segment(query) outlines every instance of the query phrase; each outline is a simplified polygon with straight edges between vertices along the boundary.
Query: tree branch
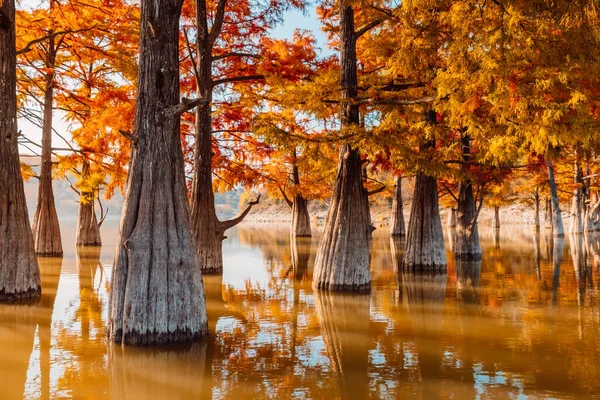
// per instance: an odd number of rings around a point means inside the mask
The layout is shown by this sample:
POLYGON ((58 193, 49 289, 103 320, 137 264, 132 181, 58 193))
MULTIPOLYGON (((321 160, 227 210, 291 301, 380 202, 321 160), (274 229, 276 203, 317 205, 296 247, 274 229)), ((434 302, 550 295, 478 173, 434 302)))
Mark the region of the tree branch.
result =
POLYGON ((247 75, 245 76, 239 76, 226 78, 215 80, 213 81, 213 85, 216 86, 216 85, 229 83, 236 82, 248 81, 257 80, 264 80, 266 76, 262 75, 247 75))
POLYGON ((96 25, 92 26, 94 27, 89 28, 85 28, 77 30, 70 30, 60 31, 54 32, 50 34, 33 40, 27 43, 23 49, 17 51, 16 54, 17 55, 23 54, 31 51, 33 46, 46 40, 60 35, 63 35, 83 32, 95 29, 96 25))
POLYGON ((212 28, 209 34, 209 41, 211 46, 213 45, 219 35, 220 35, 224 19, 225 13, 226 0, 219 0, 219 2, 216 9, 215 18, 212 25, 212 28))
POLYGON ((212 59, 214 61, 219 60, 230 57, 242 57, 257 58, 261 58, 261 56, 256 54, 240 52, 229 52, 222 54, 213 56, 212 59))
POLYGON ((284 189, 280 186, 278 186, 279 189, 282 194, 283 198, 286 203, 290 208, 290 210, 293 206, 293 203, 286 194, 284 189))
POLYGON ((380 187, 371 191, 369 191, 367 192, 367 196, 370 196, 381 192, 386 189, 386 185, 384 185, 380 187))
POLYGON ((228 229, 235 226, 241 222, 247 215, 250 211, 253 206, 259 203, 260 197, 260 193, 255 200, 248 203, 246 209, 236 217, 232 219, 224 221, 219 221, 220 231, 224 232, 228 229))
POLYGON ((372 21, 354 33, 355 40, 356 39, 357 39, 372 29, 379 25, 385 21, 385 18, 379 18, 372 21))
POLYGON ((165 110, 166 116, 172 117, 179 116, 185 112, 191 110, 197 106, 201 104, 207 104, 208 100, 205 98, 190 99, 186 98, 182 98, 181 102, 179 104, 167 107, 165 110))

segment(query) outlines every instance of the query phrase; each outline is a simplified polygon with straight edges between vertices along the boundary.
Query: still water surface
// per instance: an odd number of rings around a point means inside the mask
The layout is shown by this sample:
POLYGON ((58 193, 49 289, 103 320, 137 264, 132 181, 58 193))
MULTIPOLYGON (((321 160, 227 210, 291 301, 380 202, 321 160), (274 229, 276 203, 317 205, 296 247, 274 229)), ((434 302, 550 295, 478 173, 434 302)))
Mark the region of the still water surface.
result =
MULTIPOLYGON (((105 245, 102 249, 66 247, 65 258, 40 258, 44 297, 35 305, 0 305, 0 399, 41 398, 137 399, 248 398, 414 398, 418 399, 519 398, 592 398, 600 393, 600 310, 597 302, 600 266, 600 235, 554 239, 522 230, 504 230, 499 238, 489 232, 482 232, 484 256, 481 262, 454 262, 448 237, 448 274, 434 276, 399 273, 397 268, 404 242, 391 240, 385 231, 375 231, 372 252, 373 289, 371 295, 354 296, 314 292, 310 286, 317 238, 290 242, 286 229, 243 227, 230 231, 224 245, 224 276, 205 276, 210 338, 192 346, 158 350, 108 346, 105 325, 115 231, 114 226, 104 234, 105 245)), ((64 243, 75 243, 68 236, 64 243)))

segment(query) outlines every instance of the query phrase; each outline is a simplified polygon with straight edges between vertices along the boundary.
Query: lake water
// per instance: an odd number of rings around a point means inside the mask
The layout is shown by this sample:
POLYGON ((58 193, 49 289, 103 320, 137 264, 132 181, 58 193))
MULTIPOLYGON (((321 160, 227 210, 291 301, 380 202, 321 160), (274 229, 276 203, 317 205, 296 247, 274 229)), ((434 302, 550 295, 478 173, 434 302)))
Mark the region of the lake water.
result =
POLYGON ((0 399, 41 398, 137 399, 246 398, 410 398, 423 399, 516 398, 590 398, 600 395, 600 310, 598 302, 600 235, 559 239, 533 235, 530 231, 503 229, 499 238, 489 231, 482 231, 483 258, 482 262, 454 262, 448 237, 448 274, 433 276, 397 272, 404 242, 391 240, 384 230, 374 232, 371 269, 373 281, 371 295, 341 295, 313 291, 310 282, 318 238, 291 243, 286 228, 243 226, 228 232, 224 247, 224 275, 205 277, 210 337, 191 346, 158 350, 111 346, 105 341, 107 304, 116 226, 104 226, 104 248, 75 250, 73 225, 63 225, 65 258, 40 258, 43 290, 42 301, 32 305, 0 305, 0 399))

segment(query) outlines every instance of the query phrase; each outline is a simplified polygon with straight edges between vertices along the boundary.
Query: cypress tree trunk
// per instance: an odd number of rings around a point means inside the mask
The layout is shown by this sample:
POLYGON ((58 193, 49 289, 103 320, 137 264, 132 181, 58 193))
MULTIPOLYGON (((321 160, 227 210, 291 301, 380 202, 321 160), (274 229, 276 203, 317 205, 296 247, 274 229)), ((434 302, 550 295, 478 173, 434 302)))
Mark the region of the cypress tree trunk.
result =
POLYGON ((30 225, 19 160, 17 137, 16 66, 15 30, 15 0, 4 0, 0 7, 0 199, 0 301, 25 299, 40 296, 40 275, 38 263, 34 253, 34 242, 30 225))
POLYGON ((179 86, 179 59, 178 55, 179 19, 183 0, 141 0, 141 32, 139 64, 138 92, 134 128, 135 143, 133 147, 125 199, 118 236, 109 306, 108 336, 111 341, 139 345, 191 341, 207 333, 207 319, 201 270, 190 228, 190 218, 180 137, 179 86))
POLYGON ((459 191, 459 198, 457 214, 456 243, 455 255, 460 258, 467 259, 479 259, 482 253, 479 239, 477 217, 477 208, 473 194, 472 185, 471 181, 467 181, 460 184, 459 191))
POLYGON ((534 193, 534 203, 535 207, 534 222, 534 230, 537 232, 541 231, 540 230, 540 200, 539 191, 538 187, 536 187, 534 193))
MULTIPOLYGON (((302 195, 296 194, 291 205, 292 211, 292 229, 291 231, 293 236, 302 237, 311 237, 311 230, 310 217, 308 211, 308 202, 302 195)), ((294 148, 293 154, 294 166, 293 164, 292 177, 293 182, 297 194, 300 182, 298 167, 296 164, 296 149, 294 148)))
MULTIPOLYGON (((359 152, 346 143, 340 150, 336 180, 323 234, 316 257, 313 284, 318 289, 349 291, 369 291, 371 278, 369 269, 370 257, 370 242, 372 229, 370 222, 368 196, 363 184, 361 162, 359 152)), ((360 124, 359 107, 351 102, 357 95, 357 72, 356 35, 354 31, 354 10, 347 0, 341 0, 340 5, 341 74, 340 81, 342 103, 341 108, 341 128, 346 129, 360 124)))
POLYGON ((437 183, 435 178, 421 174, 417 174, 415 188, 411 209, 404 260, 404 269, 419 271, 445 271, 447 264, 441 220, 439 212, 437 183))
POLYGON ((203 273, 220 273, 223 267, 222 262, 222 241, 225 237, 219 228, 219 222, 216 215, 212 182, 212 122, 211 117, 212 87, 212 72, 211 67, 212 61, 210 33, 207 20, 206 0, 199 0, 196 2, 198 31, 197 36, 197 70, 199 75, 198 84, 198 96, 207 99, 208 103, 198 106, 196 110, 196 136, 194 174, 192 188, 191 210, 192 216, 192 229, 194 234, 203 273))
MULTIPOLYGON (((456 242, 455 256, 459 258, 476 260, 481 258, 482 253, 480 243, 478 231, 478 224, 477 220, 479 211, 473 193, 473 185, 471 179, 465 178, 459 185, 459 192, 457 213, 456 242)), ((471 137, 467 134, 463 134, 462 143, 463 161, 468 162, 471 157, 471 137)), ((469 167, 465 165, 465 171, 469 167)))
POLYGON ((402 177, 398 175, 395 179, 394 193, 392 205, 392 210, 391 227, 392 225, 391 235, 395 237, 405 236, 406 234, 404 217, 403 212, 402 191, 401 187, 402 183, 402 177))
POLYGON ((549 182, 551 197, 551 206, 550 210, 551 214, 552 228, 554 236, 564 236, 564 230, 560 207, 558 198, 556 182, 554 176, 554 170, 552 160, 547 160, 547 167, 549 182))
MULTIPOLYGON (((212 184, 212 125, 211 110, 213 83, 212 78, 212 46, 219 32, 223 16, 217 16, 210 31, 208 26, 206 0, 197 0, 196 5, 198 31, 197 36, 197 47, 198 97, 206 99, 206 103, 199 105, 196 110, 196 132, 194 172, 191 197, 191 225, 203 273, 221 273, 223 269, 222 252, 222 242, 225 238, 224 234, 226 230, 241 222, 250 210, 248 208, 237 217, 229 221, 219 221, 217 217, 214 202, 214 194, 212 184)), ((258 202, 249 203, 250 207, 258 202)))
POLYGON ((569 233, 576 234, 583 233, 584 231, 585 198, 583 191, 583 187, 582 172, 579 164, 576 160, 574 164, 574 181, 575 187, 573 191, 571 213, 571 217, 569 229, 569 233))
POLYGON ((44 106, 43 111, 42 146, 41 171, 39 177, 39 182, 37 202, 33 223, 33 232, 36 254, 43 256, 62 256, 63 252, 60 229, 52 186, 52 130, 53 108, 54 72, 56 57, 55 37, 49 37, 48 42, 48 48, 45 61, 46 67, 50 72, 46 72, 45 79, 44 106))
MULTIPOLYGON (((76 242, 76 246, 101 246, 102 244, 100 232, 100 225, 97 219, 94 204, 95 206, 95 193, 86 189, 82 189, 80 195, 76 242)), ((82 179, 86 180, 89 176, 89 166, 86 161, 83 166, 82 171, 82 179)))
POLYGON ((292 235, 296 237, 311 237, 312 233, 311 232, 310 216, 308 212, 307 200, 301 195, 296 195, 293 202, 292 207, 292 235))
POLYGON ((492 228, 496 230, 499 230, 500 228, 500 220, 499 211, 500 207, 498 206, 494 206, 494 214, 492 222, 492 228))
POLYGON ((450 227, 456 227, 456 209, 454 208, 452 208, 448 210, 447 225, 450 227))

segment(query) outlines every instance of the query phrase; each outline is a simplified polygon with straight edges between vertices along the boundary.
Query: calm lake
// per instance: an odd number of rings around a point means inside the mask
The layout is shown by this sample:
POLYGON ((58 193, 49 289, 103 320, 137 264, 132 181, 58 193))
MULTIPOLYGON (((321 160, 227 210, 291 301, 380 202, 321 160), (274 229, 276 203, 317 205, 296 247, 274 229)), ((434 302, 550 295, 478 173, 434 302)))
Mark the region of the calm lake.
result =
POLYGON ((449 265, 447 275, 419 275, 397 272, 404 242, 391 240, 385 230, 375 231, 372 249, 372 294, 359 296, 314 292, 311 287, 311 276, 318 239, 290 241, 286 228, 242 226, 228 232, 224 247, 224 275, 204 277, 211 337, 193 346, 156 350, 107 345, 105 324, 116 229, 114 222, 103 227, 103 249, 74 249, 74 221, 63 225, 65 258, 40 258, 43 289, 42 301, 31 305, 0 305, 0 398, 179 399, 202 398, 391 398, 443 399, 494 398, 590 398, 600 395, 600 308, 598 302, 600 235, 558 238, 534 236, 529 230, 503 229, 499 238, 490 231, 482 230, 483 262, 454 262, 450 237, 446 238, 449 265))

